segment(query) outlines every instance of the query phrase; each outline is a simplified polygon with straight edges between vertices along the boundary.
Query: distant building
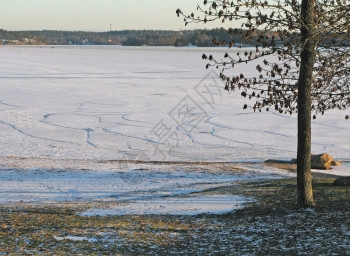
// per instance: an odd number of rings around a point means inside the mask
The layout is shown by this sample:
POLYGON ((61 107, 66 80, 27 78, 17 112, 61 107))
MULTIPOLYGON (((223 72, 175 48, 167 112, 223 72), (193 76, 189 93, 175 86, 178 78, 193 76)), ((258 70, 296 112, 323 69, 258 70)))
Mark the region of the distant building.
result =
POLYGON ((82 41, 82 45, 89 45, 90 44, 88 40, 89 39, 83 39, 82 41))

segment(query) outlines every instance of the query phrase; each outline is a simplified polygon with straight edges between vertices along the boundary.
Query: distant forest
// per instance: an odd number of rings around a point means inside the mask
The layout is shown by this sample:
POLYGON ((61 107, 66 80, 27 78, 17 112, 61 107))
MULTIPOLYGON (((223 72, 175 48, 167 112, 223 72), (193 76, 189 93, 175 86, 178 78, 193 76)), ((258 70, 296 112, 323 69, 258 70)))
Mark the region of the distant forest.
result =
POLYGON ((7 45, 112 45, 135 46, 141 46, 145 45, 152 46, 181 46, 194 45, 204 47, 214 46, 213 39, 219 40, 220 42, 225 41, 229 42, 233 41, 240 45, 249 45, 249 42, 243 42, 241 37, 244 32, 243 30, 235 30, 235 33, 228 34, 228 30, 219 27, 218 29, 204 30, 167 31, 163 30, 130 30, 103 32, 66 31, 45 30, 41 31, 8 31, 0 29, 0 44, 7 45))

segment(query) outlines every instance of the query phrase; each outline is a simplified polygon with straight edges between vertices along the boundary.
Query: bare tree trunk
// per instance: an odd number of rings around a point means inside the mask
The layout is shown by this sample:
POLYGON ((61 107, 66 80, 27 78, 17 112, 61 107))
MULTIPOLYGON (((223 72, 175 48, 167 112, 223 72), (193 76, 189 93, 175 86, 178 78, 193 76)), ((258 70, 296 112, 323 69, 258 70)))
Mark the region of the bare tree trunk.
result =
POLYGON ((301 40, 302 46, 298 93, 298 139, 297 162, 297 175, 298 197, 298 205, 301 207, 310 207, 314 206, 312 186, 312 179, 310 158, 311 148, 311 95, 312 77, 316 52, 317 39, 314 33, 314 10, 315 0, 302 0, 301 11, 301 17, 304 24, 301 26, 301 40))

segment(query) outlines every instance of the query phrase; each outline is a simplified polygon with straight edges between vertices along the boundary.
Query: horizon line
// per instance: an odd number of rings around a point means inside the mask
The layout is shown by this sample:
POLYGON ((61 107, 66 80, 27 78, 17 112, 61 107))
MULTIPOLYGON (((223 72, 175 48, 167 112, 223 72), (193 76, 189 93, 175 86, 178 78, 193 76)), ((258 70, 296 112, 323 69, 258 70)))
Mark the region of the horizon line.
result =
POLYGON ((229 30, 223 27, 215 27, 217 28, 213 28, 209 29, 207 28, 199 29, 201 28, 189 29, 141 29, 129 29, 111 30, 74 30, 54 29, 34 29, 14 30, 10 30, 2 28, 0 28, 0 31, 15 32, 35 32, 54 31, 74 32, 82 32, 101 33, 119 32, 124 31, 170 31, 177 32, 186 31, 205 30, 209 30, 222 29, 229 30))

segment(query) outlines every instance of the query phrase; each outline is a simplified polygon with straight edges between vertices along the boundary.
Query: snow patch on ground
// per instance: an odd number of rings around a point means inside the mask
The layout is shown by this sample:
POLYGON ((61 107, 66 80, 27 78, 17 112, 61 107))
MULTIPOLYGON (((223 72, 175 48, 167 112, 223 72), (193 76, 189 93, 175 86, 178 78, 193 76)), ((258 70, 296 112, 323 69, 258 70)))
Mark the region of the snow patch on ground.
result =
MULTIPOLYGON (((0 168, 0 191, 2 195, 0 199, 0 204, 15 204, 19 203, 42 204, 49 204, 73 202, 85 202, 103 205, 86 211, 83 215, 89 215, 156 214, 184 214, 193 215, 201 213, 222 213, 236 209, 252 199, 231 195, 223 195, 213 196, 204 194, 210 190, 235 185, 242 182, 263 180, 295 176, 281 170, 265 166, 261 163, 223 163, 159 164, 145 163, 143 164, 130 164, 128 169, 115 166, 97 164, 101 169, 77 169, 71 170, 54 168, 50 169, 14 169, 0 168), (106 203, 112 208, 105 208, 106 203)), ((80 166, 88 167, 88 164, 74 163, 80 166)))
POLYGON ((69 241, 86 242, 93 243, 98 242, 98 239, 94 238, 83 237, 79 236, 67 235, 69 236, 62 237, 58 236, 54 236, 54 239, 58 241, 71 240, 69 241))
POLYGON ((139 200, 151 198, 168 197, 187 194, 204 191, 210 189, 234 184, 242 181, 267 179, 284 177, 289 175, 280 170, 276 169, 267 168, 260 164, 232 164, 233 171, 225 170, 228 164, 210 166, 182 165, 167 165, 155 166, 151 164, 143 164, 127 170, 115 168, 113 169, 93 170, 83 169, 78 170, 52 169, 26 169, 22 170, 14 169, 1 169, 0 184, 1 192, 3 196, 0 199, 1 204, 22 202, 35 203, 60 202, 77 200, 84 201, 106 201, 139 200))
POLYGON ((217 195, 213 196, 197 196, 172 198, 162 198, 155 200, 144 200, 134 201, 127 203, 123 203, 114 207, 98 209, 94 208, 81 213, 82 216, 89 216, 128 215, 142 215, 159 214, 182 215, 195 215, 204 213, 217 214, 221 214, 235 210, 239 208, 250 199, 244 198, 246 197, 227 195, 217 195))

